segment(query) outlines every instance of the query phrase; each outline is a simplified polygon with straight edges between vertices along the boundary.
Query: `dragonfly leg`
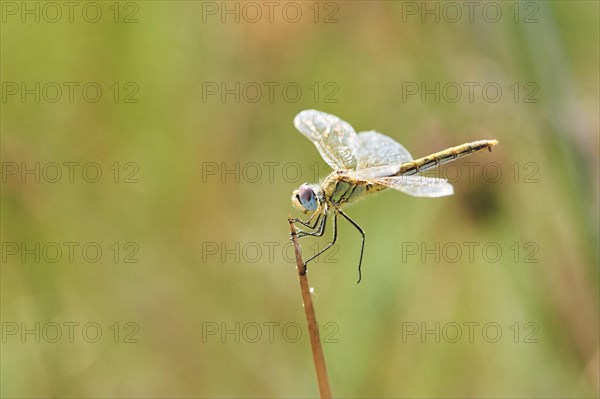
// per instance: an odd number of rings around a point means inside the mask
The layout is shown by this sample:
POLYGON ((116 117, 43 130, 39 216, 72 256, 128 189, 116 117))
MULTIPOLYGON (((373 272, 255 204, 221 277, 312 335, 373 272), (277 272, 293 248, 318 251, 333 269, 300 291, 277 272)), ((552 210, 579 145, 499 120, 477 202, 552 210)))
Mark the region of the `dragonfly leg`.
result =
MULTIPOLYGON (((335 212, 333 216, 333 220, 332 224, 333 230, 333 241, 327 245, 327 246, 304 262, 305 268, 306 271, 307 269, 307 264, 311 261, 319 256, 329 249, 336 243, 337 239, 337 212, 335 212)), ((324 220, 325 220, 327 215, 325 213, 324 220)), ((321 232, 322 236, 323 232, 321 232)))
MULTIPOLYGON (((326 213, 318 215, 320 219, 321 218, 320 224, 318 230, 310 232, 302 231, 303 230, 298 231, 297 235, 298 239, 306 236, 310 236, 321 237, 324 233, 327 217, 327 213, 326 213), (322 218, 320 217, 323 216, 322 218)), ((313 230, 316 226, 316 222, 313 228, 313 230)))
POLYGON ((307 227, 314 230, 316 227, 322 214, 323 213, 318 210, 311 215, 311 216, 308 220, 304 221, 298 218, 294 218, 291 220, 295 223, 299 223, 306 227, 307 227), (316 219, 314 224, 311 226, 311 220, 317 215, 318 215, 317 219, 316 219))
POLYGON ((360 283, 361 279, 361 268, 364 249, 365 239, 365 234, 362 228, 347 215, 343 212, 340 210, 337 211, 354 226, 360 233, 362 237, 361 244, 361 249, 359 263, 358 270, 358 274, 359 278, 358 279, 357 284, 360 283))

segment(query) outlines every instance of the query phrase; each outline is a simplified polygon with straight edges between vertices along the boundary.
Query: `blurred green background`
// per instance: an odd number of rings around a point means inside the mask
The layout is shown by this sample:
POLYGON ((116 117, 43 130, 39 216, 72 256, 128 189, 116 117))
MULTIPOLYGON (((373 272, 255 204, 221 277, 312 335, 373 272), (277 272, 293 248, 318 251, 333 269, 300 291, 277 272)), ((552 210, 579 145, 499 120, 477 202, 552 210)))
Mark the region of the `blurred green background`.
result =
MULTIPOLYGON (((3 1, 1 35, 2 231, 1 306, 2 331, 1 392, 3 397, 317 397, 318 393, 289 238, 288 214, 298 216, 290 203, 290 192, 304 182, 318 180, 329 172, 313 145, 295 130, 291 120, 302 109, 316 108, 342 117, 359 130, 377 129, 404 144, 416 158, 475 139, 499 139, 493 152, 473 155, 436 175, 451 178, 456 195, 440 199, 413 198, 399 193, 384 193, 347 209, 367 233, 362 284, 356 285, 359 235, 349 224, 341 222, 336 252, 308 266, 333 394, 342 397, 599 397, 598 149, 599 145, 599 4, 595 2, 337 2, 201 2, 197 1, 75 2, 72 9, 62 3, 3 1)), ((329 229, 323 239, 302 242, 305 256, 330 240, 329 229)))

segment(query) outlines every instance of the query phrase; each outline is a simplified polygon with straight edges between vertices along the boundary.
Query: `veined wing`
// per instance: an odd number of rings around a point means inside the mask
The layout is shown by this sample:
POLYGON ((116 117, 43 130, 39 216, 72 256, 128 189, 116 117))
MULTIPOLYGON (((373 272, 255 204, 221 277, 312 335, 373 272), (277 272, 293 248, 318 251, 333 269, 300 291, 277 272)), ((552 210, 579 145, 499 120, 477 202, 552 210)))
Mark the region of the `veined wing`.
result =
POLYGON ((401 164, 412 161, 413 159, 409 152, 400 144, 391 138, 375 131, 367 131, 358 134, 359 145, 357 153, 357 165, 356 170, 351 174, 357 178, 369 178, 389 176, 393 175, 399 171, 401 164))
POLYGON ((344 170, 355 169, 357 164, 357 157, 358 139, 356 133, 350 124, 333 115, 314 110, 306 110, 299 113, 294 120, 294 124, 297 129, 314 143, 324 160, 336 171, 344 170))
POLYGON ((414 176, 396 176, 368 179, 369 181, 386 186, 410 195, 418 197, 439 197, 452 195, 454 193, 452 185, 448 183, 446 179, 433 178, 421 176, 414 176))

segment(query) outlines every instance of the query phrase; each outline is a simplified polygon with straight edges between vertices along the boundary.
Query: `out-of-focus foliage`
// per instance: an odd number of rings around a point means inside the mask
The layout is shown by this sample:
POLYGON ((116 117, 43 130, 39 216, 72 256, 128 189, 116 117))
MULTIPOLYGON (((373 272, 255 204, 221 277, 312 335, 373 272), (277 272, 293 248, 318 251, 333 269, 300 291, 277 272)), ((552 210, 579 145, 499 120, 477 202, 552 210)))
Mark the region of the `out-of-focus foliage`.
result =
MULTIPOLYGON (((440 172, 454 183, 456 195, 441 199, 422 199, 389 192, 361 202, 347 211, 367 232, 362 284, 356 286, 359 234, 341 221, 337 251, 309 266, 333 393, 341 397, 597 397, 599 390, 598 155, 599 103, 598 2, 476 2, 471 15, 465 3, 407 2, 272 3, 142 1, 97 3, 102 17, 93 23, 95 6, 77 2, 71 23, 66 5, 56 23, 54 10, 40 2, 3 2, 1 31, 2 235, 2 397, 302 397, 318 395, 288 235, 291 191, 304 182, 318 180, 329 172, 313 145, 295 130, 291 121, 299 110, 314 108, 338 115, 360 130, 377 129, 404 144, 415 158, 475 139, 499 139, 494 151, 466 158, 440 172), (86 181, 98 167, 103 174, 97 183, 86 181), (40 9, 40 21, 20 8, 40 9), (22 171, 37 167, 41 180, 22 171), (102 89, 102 98, 91 102, 96 86, 102 89), (70 181, 68 162, 79 162, 70 181), (35 101, 35 83, 40 82, 40 102, 35 101), (63 174, 54 182, 55 162, 63 174), (54 103, 56 86, 63 95, 54 103), (97 246, 103 253, 93 263, 97 246)), ((303 242, 305 257, 326 243, 331 231, 323 239, 303 242)))

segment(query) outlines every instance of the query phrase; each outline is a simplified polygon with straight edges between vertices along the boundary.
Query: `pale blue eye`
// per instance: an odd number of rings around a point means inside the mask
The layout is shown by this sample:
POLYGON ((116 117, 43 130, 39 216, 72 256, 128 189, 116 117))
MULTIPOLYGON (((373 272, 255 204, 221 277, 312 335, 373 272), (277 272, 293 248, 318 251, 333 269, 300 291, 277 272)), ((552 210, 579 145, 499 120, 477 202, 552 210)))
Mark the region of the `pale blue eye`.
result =
POLYGON ((317 208, 317 202, 315 194, 313 190, 309 185, 304 184, 299 187, 298 194, 300 203, 304 206, 304 208, 310 211, 315 211, 317 208))

